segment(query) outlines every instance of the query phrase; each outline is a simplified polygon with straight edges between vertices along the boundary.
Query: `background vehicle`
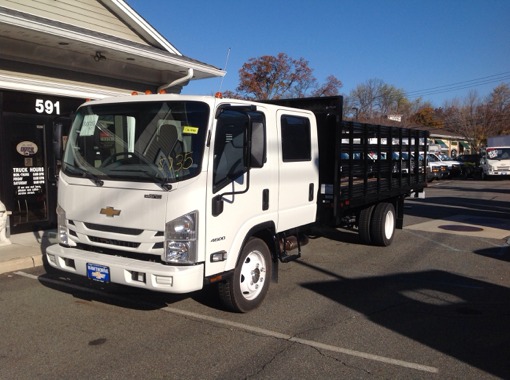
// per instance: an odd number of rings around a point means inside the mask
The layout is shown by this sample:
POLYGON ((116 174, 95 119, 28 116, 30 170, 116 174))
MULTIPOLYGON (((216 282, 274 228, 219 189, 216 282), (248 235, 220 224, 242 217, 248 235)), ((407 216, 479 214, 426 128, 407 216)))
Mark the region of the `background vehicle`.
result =
POLYGON ((428 174, 427 178, 429 181, 441 179, 448 177, 449 173, 448 166, 444 163, 435 155, 430 153, 426 155, 426 158, 428 174))
POLYGON ((459 161, 454 160, 446 154, 444 153, 439 153, 435 152, 437 153, 430 154, 436 157, 441 164, 446 165, 447 169, 447 177, 455 177, 460 175, 461 173, 461 165, 459 161))
POLYGON ((357 229, 362 243, 384 246, 392 244, 395 228, 403 227, 404 199, 410 195, 422 193, 426 184, 425 167, 406 173, 393 171, 392 152, 426 152, 427 132, 342 121, 342 97, 281 100, 271 104, 220 98, 177 95, 146 95, 99 100, 86 103, 78 109, 68 138, 59 179, 58 210, 58 232, 60 243, 47 248, 48 263, 56 268, 98 280, 169 293, 186 293, 201 289, 205 285, 217 282, 220 296, 227 309, 244 313, 258 306, 267 293, 271 276, 276 278, 278 265, 300 257, 300 247, 307 242, 307 234, 321 226, 357 229))
POLYGON ((510 135, 508 136, 503 136, 489 137, 487 146, 485 150, 482 154, 482 157, 480 161, 480 165, 482 172, 482 178, 486 179, 495 176, 503 176, 510 175, 510 135))
POLYGON ((476 178, 481 175, 480 162, 481 156, 478 154, 464 154, 458 156, 456 160, 461 163, 461 170, 464 177, 472 177, 476 178))

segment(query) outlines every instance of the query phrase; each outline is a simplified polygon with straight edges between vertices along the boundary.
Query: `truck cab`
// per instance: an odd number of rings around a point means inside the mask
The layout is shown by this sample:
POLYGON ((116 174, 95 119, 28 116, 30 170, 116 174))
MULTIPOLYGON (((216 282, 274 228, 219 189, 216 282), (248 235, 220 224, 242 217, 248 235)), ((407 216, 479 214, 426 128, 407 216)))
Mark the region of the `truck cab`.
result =
POLYGON ((59 179, 58 200, 58 235, 61 243, 47 248, 48 263, 56 268, 85 276, 98 281, 111 282, 163 292, 186 293, 201 289, 207 283, 216 281, 224 284, 222 293, 230 308, 241 312, 254 307, 267 289, 278 242, 277 234, 290 237, 294 228, 314 222, 317 213, 318 165, 317 130, 313 113, 309 111, 218 98, 174 95, 145 95, 88 102, 78 109, 68 138, 59 179))
POLYGON ((506 176, 510 175, 510 146, 492 146, 485 149, 480 160, 480 165, 482 177, 484 179, 500 176, 506 176))

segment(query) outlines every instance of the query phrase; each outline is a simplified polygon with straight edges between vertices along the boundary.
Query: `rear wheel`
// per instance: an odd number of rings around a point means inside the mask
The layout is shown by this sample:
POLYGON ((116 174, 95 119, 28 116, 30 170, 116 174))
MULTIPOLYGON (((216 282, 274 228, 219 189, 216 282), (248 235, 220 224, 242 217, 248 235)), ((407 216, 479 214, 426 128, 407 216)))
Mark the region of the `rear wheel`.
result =
POLYGON ((394 206, 390 203, 381 203, 376 206, 373 214, 371 220, 371 232, 372 244, 380 246, 389 246, 393 240, 395 229, 395 211, 394 206))
POLYGON ((361 244, 365 244, 370 245, 372 242, 371 234, 370 230, 371 226, 371 220, 374 208, 373 205, 361 210, 359 215, 358 222, 358 232, 361 244))
POLYGON ((231 278, 219 284, 219 293, 222 303, 229 309, 236 312, 247 312, 257 307, 261 304, 267 293, 269 286, 271 267, 271 256, 268 248, 264 241, 258 238, 250 238, 243 248, 237 265, 231 278))

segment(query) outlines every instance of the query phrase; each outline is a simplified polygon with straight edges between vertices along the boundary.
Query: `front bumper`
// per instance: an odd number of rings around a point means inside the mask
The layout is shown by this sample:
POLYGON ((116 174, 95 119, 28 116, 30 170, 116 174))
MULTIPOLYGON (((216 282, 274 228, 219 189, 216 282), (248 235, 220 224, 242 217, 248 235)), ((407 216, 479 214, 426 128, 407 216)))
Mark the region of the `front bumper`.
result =
POLYGON ((56 244, 48 247, 46 251, 48 263, 55 268, 87 277, 87 263, 109 267, 110 282, 155 291, 169 293, 187 293, 202 289, 204 282, 204 264, 189 266, 173 266, 121 257, 101 254, 63 246, 56 244))

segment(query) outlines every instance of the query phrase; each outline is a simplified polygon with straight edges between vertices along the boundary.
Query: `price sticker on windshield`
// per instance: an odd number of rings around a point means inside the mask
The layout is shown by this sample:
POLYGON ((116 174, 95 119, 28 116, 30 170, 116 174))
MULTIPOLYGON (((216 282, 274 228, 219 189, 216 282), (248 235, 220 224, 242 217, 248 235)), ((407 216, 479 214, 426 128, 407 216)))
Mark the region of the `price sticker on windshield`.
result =
POLYGON ((97 115, 85 115, 84 118, 80 132, 80 136, 93 136, 94 134, 95 127, 97 123, 99 116, 97 115))
POLYGON ((490 159, 494 159, 495 158, 498 156, 498 150, 496 149, 487 149, 487 155, 490 159))
POLYGON ((184 126, 183 129, 183 133, 192 134, 198 134, 198 132, 199 128, 197 127, 188 126, 184 126))

